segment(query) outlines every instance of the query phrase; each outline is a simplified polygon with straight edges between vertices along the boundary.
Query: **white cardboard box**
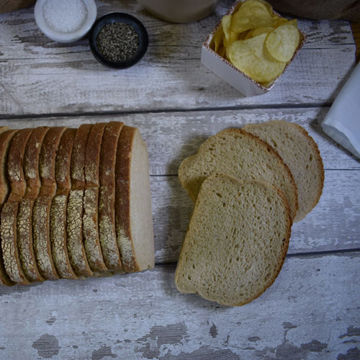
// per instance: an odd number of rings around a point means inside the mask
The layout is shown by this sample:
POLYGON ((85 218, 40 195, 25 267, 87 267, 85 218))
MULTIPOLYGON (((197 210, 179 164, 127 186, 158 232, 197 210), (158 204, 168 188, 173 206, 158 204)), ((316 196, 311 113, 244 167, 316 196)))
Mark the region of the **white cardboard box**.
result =
MULTIPOLYGON (((215 52, 210 46, 213 38, 219 26, 221 26, 221 22, 220 22, 202 45, 201 58, 201 62, 209 69, 240 92, 245 96, 251 96, 263 94, 269 91, 274 85, 281 75, 267 87, 262 85, 249 77, 244 73, 236 68, 227 60, 215 52)), ((303 44, 305 39, 304 35, 300 32, 302 39, 292 59, 286 66, 283 72, 284 73, 287 67, 291 62, 303 44)), ((232 14, 237 8, 242 1, 237 1, 229 11, 228 14, 232 14)))

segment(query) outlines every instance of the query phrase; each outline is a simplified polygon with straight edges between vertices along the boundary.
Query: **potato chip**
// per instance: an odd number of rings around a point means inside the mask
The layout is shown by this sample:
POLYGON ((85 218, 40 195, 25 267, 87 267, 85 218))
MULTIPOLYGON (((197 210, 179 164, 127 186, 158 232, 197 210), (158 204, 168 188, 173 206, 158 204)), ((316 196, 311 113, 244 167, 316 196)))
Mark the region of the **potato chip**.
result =
POLYGON ((249 38, 253 37, 266 33, 266 34, 270 32, 275 29, 272 27, 260 27, 249 31, 246 36, 245 39, 249 39, 249 38))
POLYGON ((265 46, 267 51, 271 56, 275 60, 279 61, 286 62, 290 61, 299 45, 300 41, 300 34, 298 29, 296 20, 294 21, 289 21, 284 24, 279 26, 269 33, 268 34, 265 41, 265 46))
POLYGON ((238 33, 260 27, 272 26, 274 22, 274 17, 273 13, 271 9, 268 5, 261 1, 257 0, 248 0, 242 4, 240 8, 233 14, 231 21, 231 31, 238 33))
POLYGON ((219 26, 216 31, 214 35, 212 40, 213 44, 213 48, 215 52, 218 52, 223 43, 224 34, 222 26, 219 26))
POLYGON ((228 51, 228 56, 232 64, 241 71, 243 72, 254 80, 263 83, 269 83, 276 79, 283 71, 286 65, 286 62, 273 61, 266 56, 264 52, 264 42, 268 34, 264 33, 246 40, 239 40, 232 43, 228 51))
POLYGON ((232 16, 230 15, 225 15, 222 19, 221 21, 222 27, 224 34, 225 39, 228 40, 230 39, 231 20, 232 16))

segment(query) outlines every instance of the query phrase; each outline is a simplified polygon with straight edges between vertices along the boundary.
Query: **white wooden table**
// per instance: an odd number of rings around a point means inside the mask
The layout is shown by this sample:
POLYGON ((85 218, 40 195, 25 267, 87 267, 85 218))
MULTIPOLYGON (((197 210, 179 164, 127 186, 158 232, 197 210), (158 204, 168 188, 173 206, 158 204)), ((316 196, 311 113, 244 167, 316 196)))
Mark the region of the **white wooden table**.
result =
POLYGON ((86 39, 72 45, 60 45, 49 40, 36 28, 32 8, 0 16, 0 124, 15 127, 33 127, 45 124, 75 126, 85 122, 117 120, 139 127, 149 147, 156 250, 156 269, 144 273, 100 279, 48 282, 29 287, 0 288, 0 359, 156 359, 165 360, 198 359, 204 360, 231 359, 325 359, 352 360, 360 357, 360 163, 321 132, 319 124, 354 64, 355 45, 349 24, 344 21, 299 21, 299 26, 308 35, 306 44, 274 88, 266 95, 244 98, 200 64, 200 46, 221 16, 231 4, 230 0, 221 1, 215 14, 199 22, 183 25, 174 25, 163 22, 138 9, 133 1, 99 1, 99 15, 120 10, 134 14, 144 22, 150 36, 150 46, 144 59, 135 67, 122 71, 113 71, 103 67, 92 58, 86 39), (224 128, 278 118, 299 123, 305 127, 318 143, 326 167, 324 192, 318 206, 301 222, 294 225, 288 255, 278 279, 263 295, 248 305, 237 308, 222 307, 193 295, 183 295, 177 292, 173 282, 175 265, 193 206, 180 186, 176 175, 180 160, 194 152, 206 137, 224 128))

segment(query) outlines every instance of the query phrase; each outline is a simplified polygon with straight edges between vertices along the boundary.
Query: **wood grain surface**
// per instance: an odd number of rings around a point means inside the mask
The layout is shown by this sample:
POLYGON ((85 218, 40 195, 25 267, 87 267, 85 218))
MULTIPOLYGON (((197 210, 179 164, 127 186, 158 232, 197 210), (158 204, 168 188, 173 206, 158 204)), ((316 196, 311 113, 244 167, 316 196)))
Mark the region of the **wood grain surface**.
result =
POLYGON ((245 98, 200 64, 200 50, 202 42, 232 4, 231 0, 220 1, 213 15, 198 22, 183 25, 171 24, 155 19, 131 0, 97 1, 99 16, 114 11, 130 12, 144 22, 150 37, 150 46, 143 60, 133 68, 121 71, 110 70, 97 63, 90 53, 86 39, 70 45, 53 43, 37 29, 31 8, 0 16, 0 124, 16 128, 43 126, 60 126, 77 127, 84 123, 123 121, 126 125, 138 127, 149 148, 155 242, 156 268, 142 273, 84 280, 47 282, 29 287, 0 287, 0 359, 74 359, 245 360, 315 360, 319 359, 354 360, 360 358, 360 162, 321 132, 320 124, 355 63, 355 44, 350 25, 345 21, 321 21, 299 20, 299 26, 306 35, 306 44, 269 94, 245 98), (293 226, 288 256, 277 280, 262 296, 244 307, 227 308, 206 301, 195 295, 181 295, 174 286, 175 265, 191 214, 193 204, 179 184, 177 170, 181 160, 195 152, 206 138, 225 128, 266 121, 271 119, 282 119, 302 125, 318 144, 325 165, 325 186, 319 204, 305 219, 293 226))
POLYGON ((313 21, 301 20, 298 25, 308 37, 305 45, 272 90, 263 96, 243 97, 234 89, 204 67, 200 62, 200 50, 203 43, 232 2, 228 0, 221 3, 215 14, 201 21, 185 25, 169 24, 154 18, 139 8, 134 1, 114 1, 98 2, 100 15, 113 11, 125 11, 133 14, 143 21, 149 33, 150 41, 149 49, 143 60, 135 67, 122 71, 108 69, 96 61, 89 50, 88 41, 85 39, 72 45, 59 45, 46 38, 35 25, 32 8, 0 16, 0 99, 0 116, 31 114, 53 114, 138 111, 169 109, 201 109, 233 106, 246 107, 255 107, 268 105, 291 104, 323 105, 331 102, 355 61, 355 47, 350 25, 344 21, 313 21))

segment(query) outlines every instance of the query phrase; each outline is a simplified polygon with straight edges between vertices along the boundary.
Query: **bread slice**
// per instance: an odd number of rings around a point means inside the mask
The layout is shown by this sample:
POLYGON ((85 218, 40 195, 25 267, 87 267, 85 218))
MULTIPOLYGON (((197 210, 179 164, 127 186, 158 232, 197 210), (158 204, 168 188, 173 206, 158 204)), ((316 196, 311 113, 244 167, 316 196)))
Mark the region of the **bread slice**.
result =
POLYGON ((99 219, 99 238, 104 259, 107 269, 114 271, 123 271, 120 252, 116 240, 115 215, 115 169, 119 137, 123 127, 123 123, 119 122, 109 122, 105 127, 102 140, 100 162, 100 168, 99 172, 100 180, 99 203, 98 213, 99 219))
POLYGON ((52 200, 56 193, 55 162, 57 152, 61 138, 66 128, 64 127, 54 127, 49 129, 43 141, 40 153, 39 165, 41 184, 39 195, 34 204, 33 211, 33 239, 36 258, 39 270, 44 279, 54 280, 59 278, 52 256, 50 234, 50 213, 52 200))
MULTIPOLYGON (((9 146, 12 138, 16 132, 15 130, 8 130, 0 134, 0 165, 1 169, 0 174, 0 212, 3 205, 7 198, 9 192, 9 188, 8 183, 6 176, 6 165, 9 146)), ((4 265, 2 250, 2 248, 0 245, 0 285, 12 286, 14 283, 9 277, 6 272, 4 265)), ((0 242, 1 244, 1 237, 0 242)))
POLYGON ((71 160, 71 176, 72 188, 69 194, 67 209, 67 242, 69 258, 73 269, 78 276, 92 276, 93 274, 89 266, 83 242, 83 203, 84 191, 86 182, 85 177, 85 168, 86 146, 89 133, 91 129, 92 125, 85 124, 80 126, 75 135, 71 160))
POLYGON ((304 128, 299 125, 280 120, 274 120, 264 123, 246 125, 243 129, 248 132, 259 137, 270 145, 277 151, 291 171, 297 186, 299 207, 294 221, 300 221, 315 207, 319 200, 322 192, 324 181, 324 169, 322 159, 317 145, 313 139, 304 128))
POLYGON ((117 153, 116 166, 116 229, 118 246, 120 249, 122 259, 123 267, 126 272, 142 271, 154 267, 154 241, 152 215, 150 183, 148 154, 146 145, 141 136, 137 128, 124 126, 120 135, 117 153))
POLYGON ((201 184, 205 178, 214 173, 221 173, 235 177, 242 180, 258 180, 267 182, 281 189, 285 194, 290 206, 292 218, 295 217, 298 206, 296 184, 290 171, 276 151, 270 146, 255 136, 240 129, 226 129, 209 138, 201 145, 197 154, 187 158, 181 163, 178 173, 181 184, 187 191, 192 199, 195 200, 199 191, 201 184))
POLYGON ((23 169, 23 159, 26 145, 32 131, 31 129, 22 129, 15 134, 11 141, 8 153, 7 166, 7 176, 10 183, 11 191, 6 203, 3 205, 1 213, 1 243, 4 267, 8 276, 13 282, 23 284, 30 284, 23 271, 19 254, 17 242, 17 218, 19 203, 25 194, 26 188, 26 182, 23 169))
POLYGON ((175 282, 178 290, 184 293, 197 293, 206 299, 228 306, 238 306, 248 303, 263 293, 274 281, 281 269, 288 247, 291 230, 291 220, 289 207, 286 199, 281 191, 268 184, 254 181, 246 182, 241 182, 236 179, 223 175, 213 175, 206 179, 202 184, 181 252, 175 275, 175 282))
POLYGON ((44 279, 39 272, 34 251, 33 241, 32 220, 33 205, 39 193, 41 185, 39 170, 39 162, 40 152, 43 140, 48 130, 48 127, 38 127, 33 130, 25 148, 23 165, 26 182, 26 192, 22 200, 20 201, 17 219, 17 233, 18 247, 22 268, 26 276, 31 282, 36 281, 43 281, 44 279))
POLYGON ((99 186, 100 187, 99 175, 101 151, 102 140, 104 131, 106 125, 104 122, 93 125, 90 131, 86 146, 85 171, 86 187, 84 193, 83 233, 84 239, 84 244, 87 257, 91 270, 95 272, 103 272, 108 270, 105 264, 99 239, 98 216, 99 186))
POLYGON ((69 129, 71 128, 65 130, 60 142, 56 156, 55 169, 55 174, 57 186, 56 195, 52 200, 50 216, 50 237, 52 250, 52 254, 55 266, 60 277, 66 279, 76 279, 77 277, 71 265, 67 247, 67 235, 66 222, 68 197, 71 187, 70 169, 71 163, 71 156, 73 148, 74 139, 76 134, 76 129, 69 129))

